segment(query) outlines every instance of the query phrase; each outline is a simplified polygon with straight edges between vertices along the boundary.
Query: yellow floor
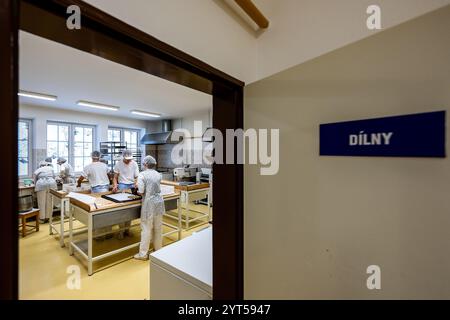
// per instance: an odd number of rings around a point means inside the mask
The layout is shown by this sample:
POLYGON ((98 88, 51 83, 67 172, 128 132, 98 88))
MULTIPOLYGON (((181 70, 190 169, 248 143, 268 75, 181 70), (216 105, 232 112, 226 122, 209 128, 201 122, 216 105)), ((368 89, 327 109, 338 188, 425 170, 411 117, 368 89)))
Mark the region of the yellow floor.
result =
MULTIPOLYGON (((38 232, 33 232, 24 238, 20 238, 19 245, 19 298, 25 300, 45 300, 58 299, 62 300, 79 299, 86 299, 90 300, 105 299, 141 300, 149 299, 149 262, 130 259, 117 263, 122 259, 126 259, 132 254, 137 253, 137 248, 125 253, 121 256, 111 257, 106 261, 96 264, 94 269, 99 268, 105 268, 89 277, 84 262, 79 256, 69 256, 67 246, 61 249, 58 237, 49 235, 48 224, 43 224, 38 232), (66 271, 72 266, 79 267, 81 289, 70 290, 66 283, 70 280, 70 274, 66 271), (112 264, 108 268, 105 264, 112 264)), ((111 239, 103 242, 95 242, 94 245, 100 250, 117 245, 119 240, 111 239)), ((194 227, 187 231, 183 231, 183 238, 207 226, 201 221, 193 223, 194 227)), ((126 238, 124 241, 138 240, 140 231, 138 227, 132 231, 133 239, 126 238)), ((169 238, 164 238, 164 245, 168 245, 178 238, 175 234, 169 238)), ((192 209, 201 211, 206 213, 208 207, 201 205, 197 206, 193 205, 192 209)), ((169 218, 167 222, 174 223, 169 218)))

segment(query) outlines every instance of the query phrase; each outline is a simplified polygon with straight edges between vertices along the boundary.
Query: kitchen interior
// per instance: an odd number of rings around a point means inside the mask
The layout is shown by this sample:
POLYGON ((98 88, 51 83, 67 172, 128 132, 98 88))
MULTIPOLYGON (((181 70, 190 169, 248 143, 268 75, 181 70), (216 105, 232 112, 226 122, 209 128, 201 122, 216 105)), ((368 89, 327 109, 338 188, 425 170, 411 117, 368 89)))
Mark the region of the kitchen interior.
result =
POLYGON ((204 152, 212 142, 204 133, 212 126, 212 97, 208 95, 34 35, 20 31, 20 78, 18 140, 18 186, 20 253, 19 261, 20 299, 212 299, 212 227, 213 221, 212 166, 204 152), (101 151, 101 161, 108 165, 111 190, 116 163, 122 161, 123 150, 130 150, 141 172, 143 158, 149 154, 157 160, 156 169, 161 175, 161 192, 164 198, 166 212, 163 218, 163 248, 156 251, 151 250, 149 261, 132 260, 140 241, 140 199, 128 197, 121 203, 114 202, 112 191, 100 196, 91 194, 91 183, 85 178, 79 187, 76 182, 64 183, 58 176, 61 170, 59 159, 63 158, 72 166, 75 180, 78 180, 85 167, 90 164, 92 151, 101 151), (46 204, 52 206, 49 221, 41 220, 43 210, 37 200, 35 173, 44 161, 51 167, 57 184, 47 192, 46 204), (184 138, 199 142, 202 148, 182 152, 182 161, 176 163, 172 156, 174 149, 184 138), (123 230, 121 223, 131 223, 131 236, 122 240, 115 236, 123 230), (67 278, 74 273, 79 273, 81 286, 74 288, 68 285, 67 278), (192 136, 173 140, 173 133, 180 129, 190 131, 192 136), (194 121, 201 121, 203 131, 195 136, 194 121), (199 153, 202 163, 193 163, 194 153, 199 153), (101 238, 98 231, 110 228, 101 238))

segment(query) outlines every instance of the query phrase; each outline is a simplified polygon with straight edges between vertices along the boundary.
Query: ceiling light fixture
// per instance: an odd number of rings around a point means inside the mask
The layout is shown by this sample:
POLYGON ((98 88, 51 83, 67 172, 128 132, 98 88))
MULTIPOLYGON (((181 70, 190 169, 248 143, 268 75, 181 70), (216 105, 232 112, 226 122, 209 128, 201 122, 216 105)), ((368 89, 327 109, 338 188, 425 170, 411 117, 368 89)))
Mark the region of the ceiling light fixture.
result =
POLYGON ((137 115, 149 117, 158 118, 162 116, 159 114, 147 112, 136 110, 132 110, 131 113, 137 115))
POLYGON ((121 108, 114 106, 102 104, 86 101, 85 101, 82 100, 77 102, 77 105, 86 107, 99 109, 104 110, 113 111, 117 111, 121 108))
POLYGON ((51 101, 55 101, 57 100, 57 96, 45 94, 38 93, 20 90, 18 93, 19 96, 37 99, 51 101))

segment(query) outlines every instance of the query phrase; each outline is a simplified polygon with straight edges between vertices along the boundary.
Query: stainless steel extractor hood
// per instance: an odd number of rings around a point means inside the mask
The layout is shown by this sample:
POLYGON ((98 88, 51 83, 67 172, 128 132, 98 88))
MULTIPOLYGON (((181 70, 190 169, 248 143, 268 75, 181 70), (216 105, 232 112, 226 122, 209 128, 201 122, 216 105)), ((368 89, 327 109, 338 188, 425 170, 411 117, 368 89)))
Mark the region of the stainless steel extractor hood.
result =
POLYGON ((172 120, 163 120, 162 123, 162 130, 161 132, 145 134, 141 139, 141 144, 146 145, 160 145, 172 143, 177 143, 177 141, 171 141, 172 130, 171 121, 172 120))

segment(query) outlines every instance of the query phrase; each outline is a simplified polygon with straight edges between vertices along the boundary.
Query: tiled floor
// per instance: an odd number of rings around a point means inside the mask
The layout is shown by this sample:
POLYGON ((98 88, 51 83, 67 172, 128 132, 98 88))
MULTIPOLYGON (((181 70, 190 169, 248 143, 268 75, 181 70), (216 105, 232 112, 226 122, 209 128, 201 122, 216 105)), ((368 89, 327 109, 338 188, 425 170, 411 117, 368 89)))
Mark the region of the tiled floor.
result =
MULTIPOLYGON (((88 277, 84 261, 78 257, 69 255, 67 247, 61 248, 57 237, 49 235, 48 224, 44 224, 38 233, 32 233, 19 241, 19 279, 20 299, 123 299, 135 299, 140 300, 149 299, 149 262, 129 259, 119 263, 114 263, 126 258, 138 251, 134 249, 121 255, 109 258, 94 265, 94 269, 103 269, 88 277), (70 272, 75 269, 80 270, 80 289, 73 289, 73 277, 70 272)), ((94 246, 99 250, 116 245, 120 241, 139 241, 140 229, 133 229, 133 238, 127 238, 123 240, 112 239, 102 242, 95 242, 94 246)), ((183 237, 189 236, 193 232, 198 231, 208 225, 197 221, 194 228, 183 232, 183 237)), ((177 239, 175 233, 170 239, 164 238, 164 246, 177 239)), ((206 212, 207 206, 198 205, 196 209, 206 212)))

